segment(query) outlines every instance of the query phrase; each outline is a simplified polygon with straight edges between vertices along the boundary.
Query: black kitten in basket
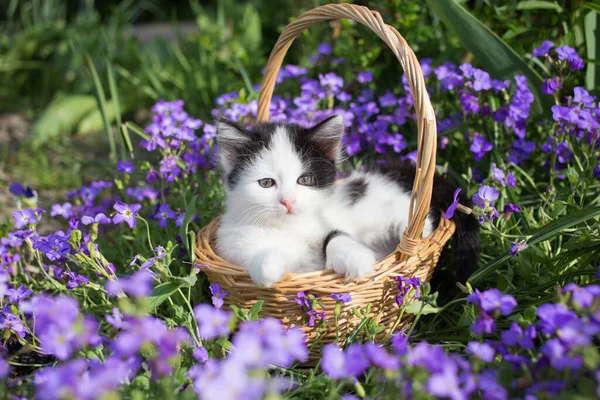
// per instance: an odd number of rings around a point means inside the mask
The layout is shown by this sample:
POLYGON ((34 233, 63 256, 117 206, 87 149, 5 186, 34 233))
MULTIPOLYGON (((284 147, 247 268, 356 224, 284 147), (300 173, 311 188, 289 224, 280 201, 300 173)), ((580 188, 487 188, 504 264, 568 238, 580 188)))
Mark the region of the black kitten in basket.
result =
MULTIPOLYGON (((233 122, 222 119, 217 122, 217 138, 220 167, 224 174, 227 198, 226 210, 217 233, 216 252, 228 262, 247 268, 253 281, 259 285, 269 287, 276 283, 288 272, 299 273, 317 270, 325 266, 351 279, 363 277, 372 271, 376 261, 384 258, 395 250, 407 225, 411 191, 416 169, 408 162, 389 162, 370 172, 355 171, 345 178, 338 178, 337 165, 341 162, 343 151, 341 141, 344 131, 344 119, 337 114, 308 129, 295 124, 275 123, 258 124, 249 130, 233 122)), ((457 279, 464 282, 476 265, 480 249, 478 221, 474 216, 456 212, 453 218, 456 228, 454 247, 457 279)), ((453 201, 455 187, 437 176, 433 185, 432 208, 424 226, 423 237, 428 236, 438 226, 442 211, 447 209, 453 201)))

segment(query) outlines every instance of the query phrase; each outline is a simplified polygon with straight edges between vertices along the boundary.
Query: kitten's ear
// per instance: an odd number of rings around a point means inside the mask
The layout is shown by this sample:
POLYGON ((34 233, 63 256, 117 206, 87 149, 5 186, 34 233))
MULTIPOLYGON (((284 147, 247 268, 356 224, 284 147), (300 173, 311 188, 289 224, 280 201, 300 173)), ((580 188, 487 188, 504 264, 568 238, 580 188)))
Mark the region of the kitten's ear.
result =
POLYGON ((227 174, 229 174, 233 168, 237 154, 243 150, 246 144, 250 143, 250 134, 243 127, 236 123, 225 118, 219 118, 216 122, 216 132, 217 130, 216 140, 218 147, 218 163, 220 168, 227 174))
POLYGON ((329 159, 333 160, 337 163, 341 162, 342 154, 342 146, 341 141, 345 131, 345 127, 343 117, 338 114, 328 118, 311 128, 311 140, 315 146, 317 148, 325 153, 329 159))

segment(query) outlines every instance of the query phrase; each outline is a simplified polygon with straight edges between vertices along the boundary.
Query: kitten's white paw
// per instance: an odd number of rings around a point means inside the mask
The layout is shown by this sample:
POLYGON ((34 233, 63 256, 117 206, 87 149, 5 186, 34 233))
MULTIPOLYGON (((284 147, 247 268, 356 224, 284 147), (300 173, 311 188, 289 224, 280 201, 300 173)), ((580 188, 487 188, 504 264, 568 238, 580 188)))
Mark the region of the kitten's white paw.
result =
POLYGON ((248 269, 253 282, 259 286, 266 287, 272 287, 273 285, 281 280, 286 271, 286 259, 280 252, 270 252, 269 253, 255 258, 251 263, 248 269))
POLYGON ((337 273, 344 274, 349 280, 361 278, 372 272, 376 261, 375 255, 369 248, 349 237, 341 236, 332 240, 327 247, 326 256, 326 267, 333 270, 337 273))

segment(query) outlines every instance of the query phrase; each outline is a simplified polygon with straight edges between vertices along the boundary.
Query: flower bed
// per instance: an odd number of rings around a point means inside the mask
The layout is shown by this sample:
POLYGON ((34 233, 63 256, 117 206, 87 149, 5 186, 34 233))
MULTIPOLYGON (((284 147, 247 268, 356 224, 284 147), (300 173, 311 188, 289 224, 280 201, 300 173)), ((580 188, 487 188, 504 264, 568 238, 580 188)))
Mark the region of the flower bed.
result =
MULTIPOLYGON (((309 356, 300 329, 284 330, 278 320, 260 318, 260 303, 251 310, 221 309, 225 295, 217 285, 209 286, 193 256, 194 232, 222 210, 223 193, 213 168, 215 126, 187 115, 182 101, 158 102, 153 108, 152 122, 143 130, 128 122, 121 128, 140 137, 139 145, 152 161, 121 160, 107 180, 90 182, 47 211, 38 208, 35 190, 15 183, 10 188, 19 206, 10 225, 2 225, 0 252, 0 330, 3 336, 0 352, 1 391, 39 399, 133 397, 225 399, 287 396, 302 398, 405 398, 543 398, 558 395, 600 396, 600 357, 595 340, 600 330, 600 286, 594 283, 597 277, 599 228, 598 185, 600 174, 598 139, 599 110, 597 100, 581 87, 569 88, 569 74, 584 67, 581 59, 571 48, 546 42, 532 53, 557 74, 545 80, 543 91, 558 102, 549 110, 534 111, 534 98, 523 75, 503 82, 470 65, 421 63, 439 120, 439 170, 458 179, 473 201, 473 212, 480 218, 484 247, 481 267, 459 294, 446 290, 445 305, 437 306, 438 294, 431 285, 412 280, 399 280, 398 318, 413 313, 415 321, 411 328, 375 343, 380 326, 356 310, 363 322, 349 336, 344 350, 334 344, 323 347, 321 363, 310 372, 296 367, 309 356), (44 220, 59 219, 65 228, 55 232, 44 232, 44 220), (583 224, 587 230, 582 233, 570 229, 583 224)), ((330 70, 310 76, 307 69, 289 65, 281 71, 271 107, 271 119, 308 125, 335 113, 343 113, 348 129, 346 144, 352 167, 359 168, 385 154, 414 160, 415 143, 412 99, 408 91, 376 90, 370 71, 361 72, 349 83, 330 70)), ((243 91, 221 95, 214 112, 245 123, 256 114, 256 94, 243 91)), ((317 330, 324 319, 338 319, 320 311, 319 299, 302 291, 296 299, 306 312, 306 324, 317 330)), ((319 71, 330 64, 330 49, 321 45, 310 69, 319 71)), ((331 295, 339 303, 351 301, 347 295, 331 295)))

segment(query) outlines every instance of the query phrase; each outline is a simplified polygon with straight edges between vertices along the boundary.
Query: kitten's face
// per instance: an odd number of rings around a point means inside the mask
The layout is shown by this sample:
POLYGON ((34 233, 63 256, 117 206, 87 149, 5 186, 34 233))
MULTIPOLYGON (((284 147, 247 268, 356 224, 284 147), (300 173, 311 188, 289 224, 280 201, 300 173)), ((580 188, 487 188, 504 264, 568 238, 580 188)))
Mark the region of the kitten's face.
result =
POLYGON ((226 180, 228 210, 240 216, 240 223, 257 224, 267 224, 311 213, 328 195, 336 177, 336 166, 341 154, 340 142, 344 131, 343 119, 339 116, 334 116, 309 129, 289 124, 263 124, 247 130, 229 121, 219 121, 217 125, 217 140, 219 147, 219 161, 226 180))

